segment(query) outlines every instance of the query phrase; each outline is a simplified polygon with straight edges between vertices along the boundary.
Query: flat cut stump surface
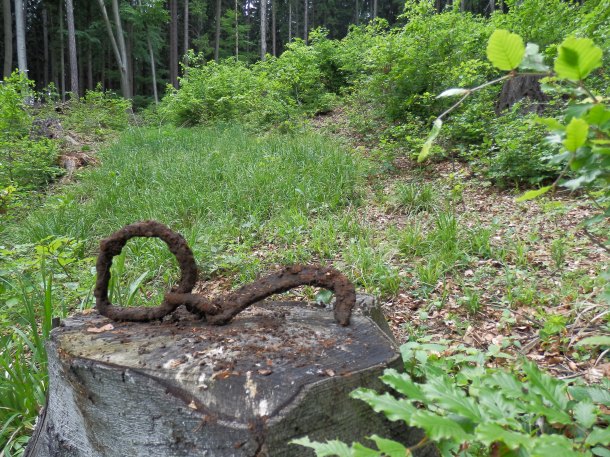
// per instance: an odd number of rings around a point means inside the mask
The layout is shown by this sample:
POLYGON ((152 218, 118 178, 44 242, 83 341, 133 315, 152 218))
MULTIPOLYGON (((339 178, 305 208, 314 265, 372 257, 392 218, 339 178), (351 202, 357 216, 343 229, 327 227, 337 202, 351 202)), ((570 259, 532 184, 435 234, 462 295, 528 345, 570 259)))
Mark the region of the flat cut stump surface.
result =
MULTIPOLYGON (((151 323, 117 323, 94 313, 67 318, 53 333, 49 345, 50 386, 48 403, 29 449, 29 456, 283 456, 313 456, 309 450, 289 443, 291 439, 307 435, 316 440, 339 438, 348 442, 360 440, 373 433, 396 438, 410 446, 422 438, 419 432, 385 420, 362 402, 348 398, 348 393, 360 386, 382 389, 379 377, 385 368, 402 364, 395 343, 369 318, 354 312, 350 327, 339 327, 329 311, 288 303, 269 302, 249 308, 227 326, 211 326, 180 310, 170 319, 151 323)), ((420 455, 433 455, 424 450, 420 455)))

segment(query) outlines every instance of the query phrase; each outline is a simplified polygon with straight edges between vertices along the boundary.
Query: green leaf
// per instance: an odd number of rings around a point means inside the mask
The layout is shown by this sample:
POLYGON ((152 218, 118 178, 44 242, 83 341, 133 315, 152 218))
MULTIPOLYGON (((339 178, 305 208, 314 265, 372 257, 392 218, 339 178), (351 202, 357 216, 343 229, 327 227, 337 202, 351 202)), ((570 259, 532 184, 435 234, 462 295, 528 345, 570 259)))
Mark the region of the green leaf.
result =
POLYGON ((599 457, 610 457, 610 449, 606 448, 598 447, 596 447, 591 449, 592 454, 593 454, 599 457))
POLYGON ((418 162, 423 162, 429 157, 432 146, 434 141, 439 134, 443 123, 441 119, 437 118, 433 123, 433 127, 431 131, 418 156, 418 162))
POLYGON ((610 390, 604 388, 599 386, 573 386, 569 388, 570 395, 577 401, 591 400, 594 403, 598 404, 602 404, 610 407, 610 390))
POLYGON ((397 399, 386 393, 381 395, 372 390, 361 388, 351 393, 350 397, 362 400, 369 404, 376 412, 383 412, 387 418, 393 421, 402 420, 408 423, 411 415, 417 411, 415 407, 411 405, 411 403, 403 399, 397 399))
POLYGON ((457 388, 451 379, 445 376, 441 376, 432 379, 427 383, 422 386, 422 388, 431 403, 445 409, 451 413, 460 415, 475 422, 480 422, 482 418, 481 412, 475 401, 471 397, 467 397, 463 390, 457 388))
POLYGON ((487 56, 490 62, 497 68, 504 71, 510 71, 518 67, 522 60, 525 53, 525 47, 522 38, 518 35, 502 29, 498 29, 493 32, 488 42, 487 49, 487 56))
POLYGON ((352 447, 353 457, 382 457, 381 452, 366 447, 359 443, 354 443, 352 447))
POLYGON ((532 190, 526 192, 516 199, 517 202, 521 202, 534 199, 548 192, 552 187, 553 186, 545 186, 538 189, 532 190))
POLYGON ((383 454, 384 456, 391 457, 403 457, 407 456, 411 454, 409 450, 404 446, 402 444, 392 440, 382 438, 376 435, 370 437, 376 444, 378 448, 383 454))
POLYGON ((470 89, 460 88, 451 88, 453 89, 448 89, 444 91, 435 98, 439 98, 448 97, 459 95, 464 95, 470 93, 470 89))
POLYGON ((534 119, 537 124, 538 124, 546 126, 549 130, 554 131, 558 131, 562 132, 566 129, 565 128, 557 119, 553 118, 548 118, 538 117, 534 119))
POLYGON ((573 409, 573 414, 575 419, 577 423, 588 429, 592 427, 596 423, 597 419, 597 408, 593 403, 589 402, 577 402, 573 409))
POLYGON ((542 55, 539 51, 539 45, 532 43, 527 43, 524 57, 519 66, 520 69, 526 69, 538 71, 548 71, 549 67, 544 64, 544 59, 542 55))
POLYGON ((589 128, 589 124, 584 119, 578 118, 572 118, 570 122, 566 127, 566 137, 563 144, 566 149, 571 152, 576 152, 576 150, 585 144, 588 136, 589 128))
POLYGON ((408 374, 400 373, 393 369, 387 369, 381 378, 383 382, 410 399, 422 402, 426 402, 426 397, 419 385, 413 382, 408 374))
POLYGON ((346 444, 336 440, 328 441, 325 443, 311 442, 307 436, 302 438, 293 440, 289 443, 299 445, 310 448, 315 450, 317 457, 328 457, 332 456, 345 457, 353 457, 353 453, 346 444))
POLYGON ((422 428, 431 440, 438 441, 444 439, 449 439, 457 441, 461 443, 471 438, 471 435, 467 434, 465 430, 452 419, 437 415, 431 412, 423 410, 417 410, 410 418, 409 422, 411 426, 422 428))
POLYGON ((554 419, 562 423, 571 423, 570 417, 564 412, 568 405, 567 388, 566 384, 541 371, 533 362, 527 361, 523 366, 523 371, 526 373, 531 392, 538 395, 548 403, 555 409, 554 419))
POLYGON ((573 441, 562 435, 542 435, 535 440, 530 456, 533 457, 547 457, 551 456, 556 457, 583 457, 582 453, 578 452, 573 449, 573 441))
POLYGON ((587 77, 592 71, 602 65, 602 49, 596 46, 591 39, 583 38, 567 37, 559 47, 558 52, 558 56, 555 61, 554 69, 559 77, 575 81, 580 81, 587 77))
POLYGON ((528 435, 505 429, 494 423, 484 423, 477 426, 475 433, 477 439, 488 446, 495 442, 503 442, 510 450, 516 450, 522 447, 528 450, 531 446, 531 439, 528 435))
POLYGON ((595 445, 599 444, 604 445, 610 445, 610 428, 602 429, 598 427, 594 427, 592 431, 589 435, 585 441, 586 444, 591 445, 595 445))
POLYGON ((599 104, 592 107, 587 116, 587 121, 591 124, 602 126, 610 121, 610 111, 603 105, 599 104))
POLYGON ((588 337, 581 340, 575 344, 576 347, 583 346, 610 346, 610 336, 595 336, 591 337, 588 337))

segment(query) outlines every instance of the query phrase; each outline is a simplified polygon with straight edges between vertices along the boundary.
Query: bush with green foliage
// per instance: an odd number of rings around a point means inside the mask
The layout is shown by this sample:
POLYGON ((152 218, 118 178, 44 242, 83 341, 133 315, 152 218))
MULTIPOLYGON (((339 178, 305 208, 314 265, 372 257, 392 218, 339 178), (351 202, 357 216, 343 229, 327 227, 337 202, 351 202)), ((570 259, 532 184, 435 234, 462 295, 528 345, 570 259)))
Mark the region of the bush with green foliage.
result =
POLYGON ((423 429, 427 438, 409 449, 401 443, 374 435, 370 437, 377 449, 356 443, 350 446, 339 441, 316 443, 304 438, 292 442, 314 449, 317 456, 362 457, 403 457, 432 442, 443 457, 457 456, 468 457, 496 456, 545 457, 552 455, 569 457, 586 456, 609 456, 610 435, 608 407, 610 407, 610 382, 606 379, 602 386, 590 386, 558 380, 543 372, 533 363, 522 359, 516 360, 496 346, 492 346, 485 352, 463 347, 451 348, 444 344, 410 342, 400 347, 405 367, 404 373, 389 368, 380 379, 396 393, 380 394, 369 389, 359 389, 352 393, 352 397, 365 401, 377 412, 385 414, 388 419, 423 429), (506 371, 505 366, 511 367, 512 372, 506 371))
POLYGON ((20 73, 16 72, 0 83, 0 190, 3 196, 0 202, 0 215, 7 209, 17 189, 37 189, 43 187, 56 177, 62 171, 56 166, 57 150, 55 143, 51 140, 31 138, 32 118, 26 103, 28 99, 33 99, 33 93, 31 89, 33 83, 20 73))

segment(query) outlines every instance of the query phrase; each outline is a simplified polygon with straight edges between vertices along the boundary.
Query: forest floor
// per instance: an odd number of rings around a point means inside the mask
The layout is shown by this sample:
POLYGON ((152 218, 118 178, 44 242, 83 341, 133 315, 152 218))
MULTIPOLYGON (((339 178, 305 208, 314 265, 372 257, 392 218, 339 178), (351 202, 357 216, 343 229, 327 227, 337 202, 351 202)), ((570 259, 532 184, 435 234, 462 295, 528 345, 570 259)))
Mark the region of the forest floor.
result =
MULTIPOLYGON (((380 300, 397 339, 401 343, 414 338, 425 337, 482 349, 494 345, 514 354, 525 355, 561 378, 583 377, 591 383, 610 376, 610 358, 608 353, 575 346, 584 337, 601 334, 610 313, 600 277, 609 266, 610 257, 581 223, 595 213, 595 208, 586 200, 565 193, 542 199, 518 203, 519 190, 501 190, 477 175, 463 163, 446 161, 421 166, 407 156, 395 156, 391 172, 378 175, 368 184, 366 202, 359 210, 362 221, 381 234, 398 230, 406 234, 404 253, 411 254, 411 261, 398 257, 390 258, 404 283, 412 285, 380 300), (465 245, 476 245, 475 257, 449 256, 447 261, 456 260, 455 265, 443 265, 441 274, 436 274, 430 256, 443 258, 443 250, 454 250, 457 246, 434 242, 433 231, 441 232, 438 215, 449 210, 458 222, 457 232, 465 245), (427 248, 419 249, 417 244, 427 242, 427 248)), ((314 119, 313 127, 323 132, 330 131, 367 154, 369 150, 354 132, 350 132, 343 114, 339 112, 314 119)))

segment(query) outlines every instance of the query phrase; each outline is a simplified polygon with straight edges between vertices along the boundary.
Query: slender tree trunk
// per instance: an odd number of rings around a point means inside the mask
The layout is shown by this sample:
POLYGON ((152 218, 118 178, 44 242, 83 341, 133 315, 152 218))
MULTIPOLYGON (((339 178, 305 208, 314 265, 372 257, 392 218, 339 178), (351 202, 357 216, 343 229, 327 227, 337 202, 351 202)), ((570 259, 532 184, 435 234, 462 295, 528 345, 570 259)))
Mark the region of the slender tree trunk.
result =
POLYGON ((311 3, 310 23, 309 28, 314 29, 315 27, 315 0, 311 0, 310 5, 311 3))
POLYGON ((238 4, 238 0, 235 0, 234 4, 235 18, 234 16, 235 28, 235 57, 237 61, 239 58, 239 25, 238 4))
POLYGON ((147 33, 147 43, 149 52, 151 68, 152 82, 153 89, 153 93, 155 104, 158 104, 159 101, 158 96, 157 88, 156 71, 154 54, 151 40, 149 35, 147 33))
POLYGON ((378 14, 378 0, 373 0, 373 18, 377 18, 378 14))
POLYGON ((489 9, 490 15, 494 13, 495 9, 495 0, 489 0, 489 9))
POLYGON ((92 47, 91 42, 88 42, 87 49, 87 89, 89 90, 93 90, 93 66, 92 51, 92 47))
POLYGON ((267 49, 266 37, 267 27, 267 0, 260 0, 260 50, 261 60, 264 61, 266 57, 267 49))
POLYGON ((17 48, 18 63, 18 67, 21 73, 27 75, 27 62, 26 45, 25 30, 26 26, 25 21, 25 14, 23 0, 15 0, 15 24, 17 48))
POLYGON ((134 74, 133 47, 133 26, 130 21, 126 26, 126 48, 125 59, 127 67, 127 72, 129 84, 130 89, 132 96, 136 93, 136 88, 134 78, 134 74))
POLYGON ((183 41, 184 45, 183 46, 185 59, 186 59, 186 55, 189 49, 189 0, 184 0, 184 34, 183 41))
POLYGON ((42 12, 43 41, 43 66, 44 64, 43 75, 44 85, 45 87, 49 85, 49 43, 48 36, 49 32, 48 21, 48 12, 45 5, 43 3, 42 12))
POLYGON ((169 39, 170 63, 170 83, 176 88, 178 88, 178 7, 177 0, 169 0, 170 16, 170 35, 169 39))
POLYGON ((355 5, 355 21, 356 25, 359 25, 360 13, 360 7, 359 0, 356 0, 355 5))
POLYGON ((463 12, 466 10, 466 1, 464 0, 460 0, 460 11, 463 12))
POLYGON ((288 42, 290 43, 292 40, 292 0, 288 0, 289 15, 288 18, 288 42))
POLYGON ((304 30, 303 38, 306 44, 308 43, 308 26, 309 26, 308 22, 308 18, 309 0, 304 0, 304 17, 303 15, 304 26, 303 30, 304 30))
POLYGON ((277 50, 276 17, 276 10, 277 4, 276 0, 272 0, 271 4, 272 22, 272 32, 271 30, 272 36, 272 53, 274 57, 277 56, 277 50))
POLYGON ((131 100, 131 93, 127 69, 126 54, 124 37, 118 8, 118 0, 113 0, 113 10, 115 18, 118 38, 115 38, 111 23, 109 19, 105 5, 103 0, 98 0, 110 40, 117 64, 118 65, 121 79, 121 89, 124 97, 131 100))
POLYGON ((13 51, 12 19, 10 0, 3 0, 3 13, 4 35, 4 48, 5 56, 4 54, 3 76, 7 77, 12 73, 13 51))
POLYGON ((65 0, 66 15, 68 31, 68 44, 70 68, 70 78, 72 98, 78 100, 79 94, 79 89, 78 66, 75 29, 74 19, 73 0, 65 0))
POLYGON ((64 21, 63 2, 60 1, 59 6, 59 23, 60 45, 60 84, 61 98, 62 102, 65 101, 66 86, 65 65, 65 57, 64 34, 64 21))
POLYGON ((220 40, 221 23, 220 25, 221 14, 222 0, 216 0, 215 23, 215 28, 216 26, 215 35, 215 50, 214 57, 216 62, 220 61, 219 60, 220 40))

